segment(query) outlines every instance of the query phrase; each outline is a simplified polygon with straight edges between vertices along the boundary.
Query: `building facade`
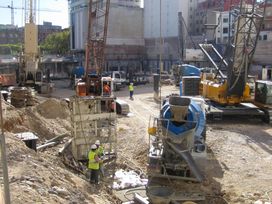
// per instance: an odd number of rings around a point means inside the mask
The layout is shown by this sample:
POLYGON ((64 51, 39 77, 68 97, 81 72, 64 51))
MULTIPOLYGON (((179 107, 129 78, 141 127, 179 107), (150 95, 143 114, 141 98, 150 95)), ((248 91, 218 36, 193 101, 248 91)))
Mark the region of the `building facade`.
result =
MULTIPOLYGON (((14 44, 23 43, 24 41, 24 27, 19 27, 12 25, 0 25, 0 44, 14 44)), ((38 25, 38 41, 40 45, 44 40, 45 40, 48 35, 53 33, 60 32, 62 31, 62 27, 53 25, 52 24, 51 22, 43 22, 43 24, 42 25, 38 25)))
POLYGON ((15 44, 22 43, 23 41, 24 34, 23 33, 23 28, 20 28, 16 26, 12 25, 0 25, 0 44, 15 44))
POLYGON ((62 27, 60 26, 52 25, 52 22, 43 22, 43 24, 42 25, 38 25, 38 43, 41 44, 45 40, 48 35, 58 32, 61 32, 62 31, 62 27))
POLYGON ((190 0, 182 0, 184 1, 176 0, 160 0, 162 1, 154 0, 144 0, 144 33, 146 52, 147 66, 149 70, 158 70, 159 66, 160 57, 162 57, 163 65, 164 70, 169 71, 173 63, 180 60, 183 44, 185 37, 186 31, 184 31, 184 23, 188 28, 188 19, 190 4, 190 0), (162 40, 159 38, 162 37, 162 40))
MULTIPOLYGON (((108 30, 105 54, 106 62, 105 70, 110 71, 116 70, 123 71, 135 70, 142 71, 143 69, 144 51, 143 18, 143 10, 141 0, 111 0, 110 5, 108 28, 108 30)), ((84 52, 87 35, 88 11, 88 0, 73 0, 69 2, 70 13, 71 35, 71 49, 76 52, 84 52)))

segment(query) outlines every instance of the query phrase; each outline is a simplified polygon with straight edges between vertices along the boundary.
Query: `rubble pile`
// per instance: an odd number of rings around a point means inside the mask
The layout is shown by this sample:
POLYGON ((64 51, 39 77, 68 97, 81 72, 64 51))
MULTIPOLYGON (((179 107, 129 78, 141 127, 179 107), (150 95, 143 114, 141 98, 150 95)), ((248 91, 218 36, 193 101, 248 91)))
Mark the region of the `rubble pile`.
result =
POLYGON ((2 103, 3 108, 4 128, 5 130, 13 133, 28 132, 33 132, 39 137, 40 141, 47 140, 52 138, 63 133, 71 131, 71 120, 70 120, 68 104, 66 102, 54 99, 48 99, 43 101, 39 104, 35 106, 25 107, 26 108, 17 109, 13 106, 3 101, 2 103))
POLYGON ((36 109, 39 114, 43 117, 49 119, 54 119, 58 118, 63 119, 67 119, 70 115, 69 108, 68 110, 68 105, 65 101, 61 101, 51 98, 53 99, 49 99, 37 105, 36 109))
POLYGON ((125 171, 121 169, 115 172, 115 177, 116 181, 113 184, 113 189, 123 189, 133 187, 143 186, 147 185, 148 180, 140 177, 136 172, 132 171, 125 171))
POLYGON ((36 104, 35 93, 34 89, 30 88, 22 87, 18 88, 20 87, 16 88, 13 88, 11 91, 11 103, 14 107, 19 108, 21 108, 27 106, 32 106, 36 104))
POLYGON ((12 203, 84 203, 96 203, 100 204, 105 203, 113 203, 109 201, 102 195, 100 195, 100 191, 89 185, 89 182, 70 171, 64 166, 60 158, 56 155, 45 152, 36 152, 26 147, 24 143, 19 139, 18 139, 11 133, 6 133, 7 141, 7 155, 9 170, 10 185, 11 199, 12 203))
MULTIPOLYGON (((63 160, 58 154, 58 150, 64 145, 64 141, 55 146, 35 152, 34 150, 28 148, 23 141, 16 137, 14 133, 25 132, 34 132, 39 137, 38 144, 65 133, 69 133, 71 126, 68 105, 62 101, 54 99, 47 99, 36 106, 17 109, 6 102, 2 101, 4 124, 6 139, 6 145, 10 184, 11 199, 12 203, 87 203, 95 203, 99 204, 110 203, 114 203, 103 190, 90 185, 85 176, 80 176, 63 164, 63 160)), ((65 139, 69 140, 69 134, 65 139)))

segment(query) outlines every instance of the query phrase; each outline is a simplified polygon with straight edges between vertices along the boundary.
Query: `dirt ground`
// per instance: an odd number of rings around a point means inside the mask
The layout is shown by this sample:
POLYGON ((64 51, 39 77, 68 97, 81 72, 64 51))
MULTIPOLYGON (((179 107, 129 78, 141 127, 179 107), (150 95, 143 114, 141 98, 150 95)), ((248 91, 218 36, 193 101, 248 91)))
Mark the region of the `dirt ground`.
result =
MULTIPOLYGON (((12 203, 119 203, 109 192, 106 186, 102 184, 98 187, 91 186, 84 176, 77 173, 63 164, 62 159, 58 154, 58 150, 68 140, 69 136, 57 146, 36 152, 27 148, 22 141, 16 138, 13 133, 25 131, 34 131, 40 138, 39 143, 63 133, 72 131, 67 104, 61 100, 41 98, 42 103, 36 106, 18 110, 11 106, 4 104, 5 109, 4 122, 7 138, 7 152, 9 172, 12 203)), ((205 170, 206 181, 201 185, 201 189, 211 197, 222 197, 229 203, 255 203, 256 201, 271 202, 272 196, 272 128, 257 120, 246 120, 232 119, 231 121, 211 122, 207 123, 207 139, 208 153, 205 170)), ((118 167, 129 167, 145 174, 146 170, 148 143, 147 129, 151 116, 157 116, 159 112, 159 104, 154 101, 151 85, 135 87, 134 101, 129 100, 127 88, 115 94, 129 103, 131 114, 127 116, 118 116, 118 124, 117 128, 118 138, 118 167)), ((65 98, 75 93, 64 86, 58 86, 52 97, 65 98)), ((173 93, 178 93, 178 88, 171 86, 164 86, 162 90, 162 97, 173 93)), ((224 202, 218 200, 219 204, 224 202)))
MULTIPOLYGON (((245 119, 233 119, 226 121, 208 121, 207 128, 207 140, 208 152, 205 170, 206 180, 202 188, 208 195, 224 197, 230 203, 253 203, 257 201, 271 202, 272 196, 272 153, 272 127, 263 123, 259 120, 245 119)), ((128 102, 133 116, 128 118, 119 118, 119 126, 124 129, 126 133, 123 137, 132 142, 126 143, 125 148, 130 150, 125 153, 131 152, 136 161, 144 165, 146 161, 146 152, 148 139, 147 130, 149 122, 150 116, 158 116, 159 104, 155 103, 153 99, 152 87, 136 87, 134 101, 128 100, 128 93, 125 91, 117 93, 118 96, 128 102), (134 148, 126 145, 132 143, 134 148), (141 146, 144 148, 139 148, 141 146)), ((178 93, 178 88, 171 86, 165 86, 162 90, 162 97, 173 93, 178 93)), ((118 136, 122 137, 122 133, 118 136)), ((145 169, 145 166, 140 167, 145 169)))

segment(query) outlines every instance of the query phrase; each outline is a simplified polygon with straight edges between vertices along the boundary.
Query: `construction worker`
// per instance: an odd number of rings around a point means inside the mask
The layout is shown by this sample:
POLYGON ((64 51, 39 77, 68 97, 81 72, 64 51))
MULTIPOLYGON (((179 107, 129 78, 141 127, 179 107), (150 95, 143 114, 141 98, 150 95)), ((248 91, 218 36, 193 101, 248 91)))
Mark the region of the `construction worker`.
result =
POLYGON ((88 168, 90 171, 90 183, 93 183, 98 184, 99 172, 99 163, 101 162, 96 151, 97 151, 97 147, 94 143, 92 146, 91 144, 91 149, 88 154, 88 160, 89 158, 88 164, 88 168))
POLYGON ((110 94, 111 90, 110 87, 108 83, 108 81, 105 85, 104 83, 103 90, 103 95, 108 96, 110 96, 111 92, 110 94))
POLYGON ((133 83, 130 83, 129 88, 130 95, 130 99, 133 100, 133 94, 134 90, 133 83))
POLYGON ((99 165, 99 170, 102 176, 104 176, 103 162, 104 150, 103 144, 102 146, 99 140, 96 140, 95 144, 97 147, 96 152, 98 156, 101 161, 99 165))

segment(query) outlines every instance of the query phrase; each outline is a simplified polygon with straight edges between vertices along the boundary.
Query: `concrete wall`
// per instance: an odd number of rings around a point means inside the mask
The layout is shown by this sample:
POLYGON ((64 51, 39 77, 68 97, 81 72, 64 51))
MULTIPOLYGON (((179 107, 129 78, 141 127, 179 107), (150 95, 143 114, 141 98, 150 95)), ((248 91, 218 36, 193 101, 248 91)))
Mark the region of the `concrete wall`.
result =
POLYGON ((110 9, 108 32, 107 44, 110 45, 139 45, 144 46, 143 31, 143 9, 141 8, 125 7, 119 7, 115 5, 113 5, 110 9))
MULTIPOLYGON (((107 44, 112 45, 122 45, 126 44, 131 45, 144 45, 143 34, 143 9, 138 6, 141 1, 129 2, 122 0, 115 0, 111 1, 108 30, 108 35, 107 44)), ((72 4, 70 4, 70 8, 73 8, 70 13, 71 35, 71 45, 73 50, 84 50, 87 36, 88 10, 88 0, 79 0, 72 4)))
MULTIPOLYGON (((185 20, 186 24, 188 24, 188 16, 189 4, 189 0, 174 0, 168 1, 170 0, 161 0, 161 26, 162 36, 165 37, 173 37, 178 36, 179 31, 178 30, 178 12, 182 12, 184 20, 185 20)), ((144 37, 147 38, 156 38, 160 37, 160 1, 158 0, 145 0, 144 3, 144 37)))
POLYGON ((272 57, 271 59, 272 53, 272 41, 267 41, 259 40, 258 42, 254 56, 254 64, 267 65, 272 65, 272 57))
MULTIPOLYGON (((141 6, 141 0, 111 0, 109 15, 108 32, 105 54, 106 62, 105 70, 121 70, 125 71, 132 68, 136 71, 141 71, 143 68, 143 55, 145 54, 144 47, 144 32, 143 9, 141 6)), ((70 5, 76 9, 71 9, 71 26, 73 31, 71 37, 71 41, 72 49, 79 51, 84 51, 87 34, 88 11, 87 0, 80 0, 70 5)), ((84 57, 82 57, 83 61, 84 57)))
POLYGON ((70 3, 69 8, 70 6, 70 23, 71 35, 70 39, 71 49, 74 50, 80 50, 84 49, 85 44, 87 36, 87 26, 88 8, 87 10, 88 1, 86 0, 81 0, 77 1, 73 2, 75 3, 70 3))

